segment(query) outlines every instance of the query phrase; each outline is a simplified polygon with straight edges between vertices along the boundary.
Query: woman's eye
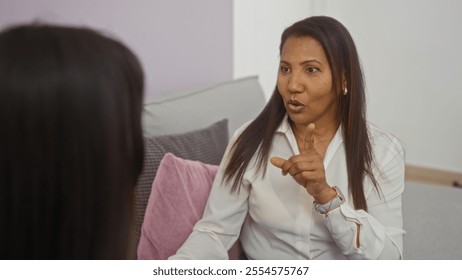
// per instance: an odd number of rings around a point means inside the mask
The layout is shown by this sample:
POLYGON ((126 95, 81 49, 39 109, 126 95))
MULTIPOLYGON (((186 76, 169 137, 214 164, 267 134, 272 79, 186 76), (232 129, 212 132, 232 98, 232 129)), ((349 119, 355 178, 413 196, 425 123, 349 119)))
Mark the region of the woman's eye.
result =
POLYGON ((290 71, 289 67, 285 66, 280 66, 280 71, 283 73, 288 73, 290 71))
POLYGON ((319 71, 320 70, 316 67, 308 67, 306 70, 306 72, 311 73, 315 73, 319 71))

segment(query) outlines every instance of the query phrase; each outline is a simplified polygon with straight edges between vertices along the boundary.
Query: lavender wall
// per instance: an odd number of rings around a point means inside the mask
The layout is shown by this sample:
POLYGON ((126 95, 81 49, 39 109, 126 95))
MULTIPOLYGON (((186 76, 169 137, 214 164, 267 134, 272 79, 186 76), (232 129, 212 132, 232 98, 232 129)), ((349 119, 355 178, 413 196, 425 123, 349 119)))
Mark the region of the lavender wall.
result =
POLYGON ((160 95, 179 90, 189 89, 227 80, 232 79, 232 0, 138 0, 134 1, 120 0, 0 0, 0 28, 13 24, 38 20, 54 23, 84 25, 102 30, 126 43, 138 56, 142 62, 146 76, 146 94, 151 95, 160 95))

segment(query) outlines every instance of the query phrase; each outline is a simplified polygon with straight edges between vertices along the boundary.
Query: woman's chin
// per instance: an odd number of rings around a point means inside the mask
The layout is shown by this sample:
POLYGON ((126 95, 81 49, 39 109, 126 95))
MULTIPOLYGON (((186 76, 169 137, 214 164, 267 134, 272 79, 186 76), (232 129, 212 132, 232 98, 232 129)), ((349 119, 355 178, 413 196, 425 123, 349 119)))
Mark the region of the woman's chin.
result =
POLYGON ((307 116, 303 114, 297 113, 293 114, 295 113, 288 112, 288 116, 290 120, 293 124, 300 125, 308 125, 308 124, 313 122, 313 120, 307 116))

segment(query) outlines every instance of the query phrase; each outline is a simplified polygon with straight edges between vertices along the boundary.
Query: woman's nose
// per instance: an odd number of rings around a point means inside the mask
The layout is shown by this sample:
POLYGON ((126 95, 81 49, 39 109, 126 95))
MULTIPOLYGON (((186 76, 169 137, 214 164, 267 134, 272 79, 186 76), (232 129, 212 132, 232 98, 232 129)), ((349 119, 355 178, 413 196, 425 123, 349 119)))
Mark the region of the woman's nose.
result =
POLYGON ((300 93, 304 91, 304 86, 298 74, 292 74, 289 79, 288 84, 288 90, 292 93, 300 93))

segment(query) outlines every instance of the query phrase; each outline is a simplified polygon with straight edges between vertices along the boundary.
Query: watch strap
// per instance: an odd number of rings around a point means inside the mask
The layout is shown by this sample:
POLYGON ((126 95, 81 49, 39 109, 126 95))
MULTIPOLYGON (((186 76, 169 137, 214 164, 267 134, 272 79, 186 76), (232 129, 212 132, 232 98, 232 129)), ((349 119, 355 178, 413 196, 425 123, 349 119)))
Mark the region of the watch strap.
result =
POLYGON ((337 186, 333 186, 335 187, 331 187, 336 191, 336 196, 331 200, 323 204, 319 204, 315 202, 314 203, 314 209, 319 213, 327 216, 330 212, 339 207, 342 205, 345 200, 345 199, 342 193, 338 188, 337 186))

